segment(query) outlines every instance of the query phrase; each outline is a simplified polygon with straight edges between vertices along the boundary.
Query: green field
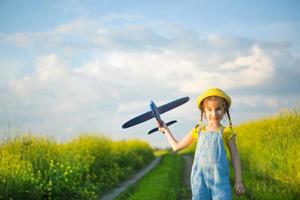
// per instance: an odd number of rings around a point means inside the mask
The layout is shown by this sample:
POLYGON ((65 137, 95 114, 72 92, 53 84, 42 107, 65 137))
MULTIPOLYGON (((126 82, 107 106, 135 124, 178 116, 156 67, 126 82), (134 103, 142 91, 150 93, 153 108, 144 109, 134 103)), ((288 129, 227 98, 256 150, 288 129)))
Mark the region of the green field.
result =
POLYGON ((154 158, 153 149, 145 142, 134 140, 116 142, 104 137, 86 135, 63 144, 59 144, 53 141, 43 138, 26 135, 7 141, 0 146, 0 199, 96 199, 102 194, 116 186, 118 183, 145 165, 154 158))
MULTIPOLYGON (((113 141, 105 137, 86 135, 66 143, 61 144, 44 138, 29 135, 18 137, 0 144, 0 199, 97 199, 104 193, 114 188, 123 180, 151 161, 154 157, 153 149, 145 142, 133 140, 125 141, 113 141)), ((242 163, 243 180, 247 193, 240 198, 234 195, 234 199, 242 199, 278 200, 300 199, 300 112, 288 111, 268 118, 252 121, 238 125, 234 129, 237 134, 237 144, 242 163)), ((118 198, 119 200, 148 199, 186 199, 187 191, 183 184, 183 171, 184 163, 181 154, 168 154, 163 155, 160 163, 136 184, 130 188, 118 198)), ((183 152, 193 154, 195 144, 183 152)), ((156 152, 160 155, 166 151, 156 152)), ((231 167, 231 179, 233 174, 231 167)))
POLYGON ((146 175, 132 187, 131 187, 125 192, 119 196, 116 200, 154 200, 152 199, 159 200, 168 200, 185 199, 186 193, 186 189, 182 181, 184 162, 180 155, 172 154, 169 153, 162 156, 160 163, 151 171, 146 175))
POLYGON ((234 129, 238 133, 237 140, 238 147, 243 166, 243 178, 247 193, 248 199, 300 199, 300 116, 300 112, 289 111, 272 117, 250 122, 238 126, 234 129))

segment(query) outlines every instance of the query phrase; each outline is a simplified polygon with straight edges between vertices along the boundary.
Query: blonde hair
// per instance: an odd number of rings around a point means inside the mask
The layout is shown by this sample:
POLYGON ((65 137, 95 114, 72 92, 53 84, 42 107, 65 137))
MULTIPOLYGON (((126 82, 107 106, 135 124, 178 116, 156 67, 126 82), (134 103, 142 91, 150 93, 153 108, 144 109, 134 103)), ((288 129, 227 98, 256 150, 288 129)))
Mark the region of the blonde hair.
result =
POLYGON ((202 123, 205 107, 207 103, 207 101, 214 100, 219 100, 225 111, 225 112, 227 115, 229 122, 229 127, 232 128, 232 124, 230 115, 229 110, 229 106, 228 102, 224 99, 220 97, 216 96, 210 96, 206 98, 205 98, 202 102, 200 106, 201 114, 201 121, 202 123))

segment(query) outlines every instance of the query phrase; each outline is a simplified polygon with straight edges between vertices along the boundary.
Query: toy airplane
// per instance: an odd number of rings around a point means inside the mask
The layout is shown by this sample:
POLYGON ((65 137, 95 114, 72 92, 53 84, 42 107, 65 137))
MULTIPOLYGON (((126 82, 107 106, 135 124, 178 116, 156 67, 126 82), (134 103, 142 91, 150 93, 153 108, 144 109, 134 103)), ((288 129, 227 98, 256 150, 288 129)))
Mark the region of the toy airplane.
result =
MULTIPOLYGON (((128 128, 135 125, 142 123, 153 118, 155 118, 158 122, 158 123, 162 124, 163 122, 161 119, 160 114, 162 114, 179 106, 189 101, 189 97, 184 97, 179 99, 178 99, 171 102, 158 107, 156 105, 152 100, 150 103, 150 107, 151 111, 149 111, 134 118, 128 121, 122 125, 122 128, 128 128)), ((171 125, 177 122, 176 120, 172 120, 172 121, 166 123, 167 126, 171 125)), ((154 128, 147 133, 150 134, 156 131, 158 131, 158 128, 154 128)))

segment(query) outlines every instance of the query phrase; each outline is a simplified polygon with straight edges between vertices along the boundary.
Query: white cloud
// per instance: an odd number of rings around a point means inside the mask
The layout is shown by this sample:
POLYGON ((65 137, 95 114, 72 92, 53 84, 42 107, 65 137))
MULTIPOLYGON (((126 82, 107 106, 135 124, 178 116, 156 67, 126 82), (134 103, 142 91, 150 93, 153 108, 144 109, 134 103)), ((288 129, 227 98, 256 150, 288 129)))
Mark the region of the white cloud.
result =
POLYGON ((208 66, 209 70, 197 66, 198 59, 190 59, 187 55, 179 53, 175 51, 165 50, 158 52, 151 52, 147 51, 137 52, 112 52, 101 57, 101 59, 93 61, 82 68, 77 69, 78 72, 88 75, 95 76, 103 79, 103 77, 108 78, 112 81, 123 80, 124 84, 129 83, 137 83, 140 81, 148 82, 155 81, 163 82, 165 87, 169 87, 183 93, 198 93, 202 89, 214 85, 228 89, 253 86, 257 86, 272 78, 274 71, 271 58, 265 54, 261 48, 255 45, 250 50, 249 55, 237 56, 233 61, 229 61, 224 64, 220 63, 221 72, 218 67, 208 66), (126 76, 131 77, 126 80, 126 76), (119 73, 115 74, 116 70, 119 73))
POLYGON ((10 80, 8 86, 9 84, 10 89, 17 95, 21 97, 24 96, 30 96, 31 92, 32 85, 31 78, 27 76, 26 76, 21 79, 15 80, 10 80))
MULTIPOLYGON (((41 131, 45 130, 71 133, 87 130, 98 130, 118 133, 122 123, 134 114, 138 114, 148 108, 144 103, 153 98, 159 99, 158 104, 164 102, 171 97, 190 96, 195 96, 208 87, 216 86, 226 90, 242 91, 251 88, 259 88, 274 79, 274 74, 278 73, 279 69, 275 67, 278 60, 284 61, 288 50, 277 49, 276 54, 270 53, 269 49, 260 43, 253 41, 248 45, 238 38, 230 38, 214 35, 199 39, 197 33, 186 30, 179 26, 162 26, 159 31, 155 29, 155 24, 138 24, 113 28, 89 19, 81 18, 70 23, 57 26, 47 32, 33 33, 19 33, 8 35, 0 34, 0 43, 13 44, 32 52, 38 52, 39 57, 34 53, 35 58, 30 58, 34 64, 30 67, 34 69, 8 80, 9 90, 6 94, 12 99, 17 99, 9 112, 15 112, 15 120, 19 120, 23 127, 33 127, 41 131)), ((252 95, 234 96, 234 103, 237 108, 256 108, 260 106, 275 110, 284 104, 276 95, 269 97, 265 95, 255 93, 252 95)), ((172 112, 171 116, 184 119, 190 123, 196 112, 190 114, 194 109, 194 102, 188 108, 172 112)), ((290 68, 286 68, 287 72, 298 63, 299 56, 291 56, 290 68)), ((118 19, 122 16, 107 16, 106 21, 118 19)), ((135 16, 127 18, 123 16, 126 21, 134 20, 135 16)), ((294 49, 293 55, 299 55, 294 49)))
POLYGON ((58 34, 64 34, 62 35, 71 34, 77 33, 75 34, 81 33, 81 34, 89 31, 91 28, 92 27, 97 25, 95 21, 85 18, 79 18, 69 23, 62 24, 55 27, 54 28, 54 29, 49 32, 52 32, 58 34))
POLYGON ((207 39, 209 40, 207 41, 217 47, 221 47, 231 45, 236 42, 233 38, 226 37, 222 37, 218 35, 212 34, 213 35, 209 35, 207 39))
POLYGON ((58 59, 55 54, 50 54, 48 55, 37 57, 35 70, 33 74, 26 75, 19 79, 13 79, 9 81, 9 87, 16 95, 21 97, 35 95, 35 92, 38 91, 45 90, 49 92, 49 89, 54 86, 58 88, 58 85, 63 84, 68 74, 67 68, 64 63, 58 59))
POLYGON ((235 96, 234 99, 234 105, 237 107, 244 107, 246 106, 250 108, 263 108, 261 107, 273 108, 277 107, 281 104, 278 97, 261 95, 244 95, 242 96, 235 96))
POLYGON ((22 47, 27 47, 29 45, 30 41, 30 37, 28 37, 28 34, 24 33, 18 33, 10 35, 0 34, 0 44, 3 43, 12 43, 19 47, 24 48, 22 47))
POLYGON ((219 63, 219 67, 213 66, 209 66, 211 70, 207 71, 204 69, 197 69, 196 66, 189 79, 185 79, 179 86, 179 87, 182 92, 187 91, 193 93, 199 92, 199 87, 201 89, 214 86, 219 87, 226 89, 233 89, 247 87, 254 87, 267 81, 271 79, 274 75, 274 67, 272 63, 272 60, 258 45, 252 46, 248 55, 237 56, 233 61, 227 61, 224 63, 219 63))
POLYGON ((58 60, 57 56, 55 54, 51 54, 49 55, 43 56, 37 59, 37 63, 36 74, 37 79, 41 81, 57 81, 64 78, 67 74, 68 73, 64 64, 61 64, 58 60))
POLYGON ((139 14, 111 14, 104 16, 102 19, 102 20, 107 21, 122 20, 126 21, 130 21, 140 19, 144 18, 143 17, 143 16, 139 14))
MULTIPOLYGON (((36 69, 33 74, 25 76, 21 79, 16 79, 11 82, 11 89, 21 98, 27 97, 27 100, 33 96, 38 105, 32 104, 31 110, 42 109, 47 116, 46 119, 54 117, 63 121, 67 119, 68 123, 61 130, 75 131, 76 127, 69 126, 73 123, 83 126, 83 122, 90 121, 90 126, 101 128, 99 127, 106 126, 102 123, 94 124, 94 121, 101 120, 102 116, 109 114, 110 119, 113 115, 119 122, 126 121, 124 116, 131 117, 134 113, 139 114, 147 110, 145 103, 146 99, 129 102, 123 98, 124 92, 132 90, 131 94, 137 97, 147 96, 148 91, 147 88, 142 89, 140 94, 134 93, 142 82, 144 87, 150 87, 153 82, 159 85, 163 88, 169 88, 175 92, 177 96, 186 95, 197 94, 202 90, 211 86, 217 86, 228 89, 255 85, 255 79, 253 83, 245 82, 237 85, 234 76, 239 76, 238 80, 247 80, 247 71, 264 70, 265 64, 268 71, 272 67, 268 59, 256 45, 250 51, 249 55, 239 56, 231 62, 239 70, 225 69, 224 73, 220 74, 218 68, 212 69, 208 72, 201 68, 197 68, 198 59, 192 60, 188 55, 169 50, 163 50, 159 52, 144 51, 138 52, 124 52, 120 51, 110 52, 103 54, 76 68, 69 67, 65 61, 56 54, 52 54, 41 56, 36 59, 36 69)), ((264 102, 265 105, 271 107, 276 105, 277 99, 270 99, 264 102)), ((255 101, 252 101, 252 107, 263 100, 259 98, 255 101)), ((258 83, 264 82, 264 78, 260 78, 258 83)), ((182 115, 187 115, 185 111, 182 111, 182 115)), ((183 117, 189 119, 189 117, 183 117)))
POLYGON ((37 32, 22 32, 3 34, 0 33, 0 44, 7 44, 14 45, 20 48, 22 48, 29 52, 35 51, 36 52, 48 52, 49 49, 56 49, 53 51, 58 51, 61 47, 68 48, 70 52, 70 46, 74 45, 76 48, 76 45, 80 46, 82 42, 87 43, 91 45, 89 41, 89 34, 95 35, 96 31, 95 30, 96 27, 100 28, 100 24, 93 20, 82 17, 72 21, 68 23, 58 25, 49 30, 37 32))

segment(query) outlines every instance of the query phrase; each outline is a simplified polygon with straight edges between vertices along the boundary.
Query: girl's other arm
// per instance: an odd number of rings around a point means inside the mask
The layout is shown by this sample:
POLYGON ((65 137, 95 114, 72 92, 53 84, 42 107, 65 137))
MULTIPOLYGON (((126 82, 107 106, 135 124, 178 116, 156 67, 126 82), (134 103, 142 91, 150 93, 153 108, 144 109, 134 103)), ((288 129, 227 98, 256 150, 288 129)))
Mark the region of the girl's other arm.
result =
POLYGON ((242 179, 241 164, 239 155, 237 149, 235 140, 235 136, 233 136, 228 142, 228 146, 230 151, 231 157, 232 162, 235 176, 235 191, 237 195, 241 195, 245 193, 245 191, 244 187, 242 183, 242 179))
POLYGON ((168 127, 164 124, 161 127, 158 123, 159 130, 165 134, 167 138, 167 139, 171 146, 174 151, 178 151, 181 150, 186 147, 192 144, 194 140, 191 134, 186 135, 183 139, 178 142, 174 137, 168 127))

